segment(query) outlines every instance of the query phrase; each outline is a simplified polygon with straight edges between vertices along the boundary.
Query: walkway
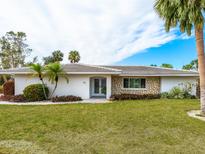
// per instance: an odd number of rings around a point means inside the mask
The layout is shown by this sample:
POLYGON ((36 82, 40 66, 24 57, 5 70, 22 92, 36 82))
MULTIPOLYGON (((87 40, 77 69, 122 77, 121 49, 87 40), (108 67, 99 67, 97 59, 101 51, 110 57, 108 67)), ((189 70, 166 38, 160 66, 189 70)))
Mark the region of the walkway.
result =
POLYGON ((77 104, 81 103, 92 104, 109 103, 110 101, 106 99, 87 99, 85 100, 73 102, 55 102, 47 101, 31 102, 12 102, 4 101, 0 101, 0 105, 47 105, 62 104, 77 104))

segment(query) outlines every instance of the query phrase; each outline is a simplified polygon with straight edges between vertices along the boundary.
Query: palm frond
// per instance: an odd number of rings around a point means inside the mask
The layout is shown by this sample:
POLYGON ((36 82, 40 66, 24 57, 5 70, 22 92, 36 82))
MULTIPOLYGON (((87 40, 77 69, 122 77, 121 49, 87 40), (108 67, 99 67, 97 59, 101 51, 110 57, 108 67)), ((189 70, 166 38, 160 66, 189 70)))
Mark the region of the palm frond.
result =
POLYGON ((181 32, 185 32, 189 35, 191 35, 191 33, 193 25, 197 27, 202 28, 204 25, 204 18, 205 4, 205 0, 156 0, 154 6, 155 11, 156 11, 160 18, 162 18, 165 22, 165 29, 167 32, 171 29, 169 28, 175 27, 178 25, 180 26, 180 30, 181 32))

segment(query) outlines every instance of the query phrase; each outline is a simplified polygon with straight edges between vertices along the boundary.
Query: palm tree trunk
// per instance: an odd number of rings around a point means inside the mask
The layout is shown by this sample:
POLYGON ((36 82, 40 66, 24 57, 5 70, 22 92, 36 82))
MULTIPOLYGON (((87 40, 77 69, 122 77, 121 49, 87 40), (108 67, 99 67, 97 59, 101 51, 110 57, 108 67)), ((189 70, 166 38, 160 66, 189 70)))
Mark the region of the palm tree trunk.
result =
POLYGON ((50 96, 51 99, 57 87, 58 82, 55 82, 55 86, 50 96))
POLYGON ((198 57, 199 68, 200 84, 200 96, 201 106, 201 110, 202 114, 204 114, 205 116, 205 61, 204 46, 203 29, 203 27, 199 28, 200 27, 195 26, 195 32, 196 42, 198 57))
POLYGON ((43 79, 40 79, 42 83, 42 86, 44 94, 46 101, 48 98, 48 97, 46 93, 45 87, 45 83, 44 83, 43 79))

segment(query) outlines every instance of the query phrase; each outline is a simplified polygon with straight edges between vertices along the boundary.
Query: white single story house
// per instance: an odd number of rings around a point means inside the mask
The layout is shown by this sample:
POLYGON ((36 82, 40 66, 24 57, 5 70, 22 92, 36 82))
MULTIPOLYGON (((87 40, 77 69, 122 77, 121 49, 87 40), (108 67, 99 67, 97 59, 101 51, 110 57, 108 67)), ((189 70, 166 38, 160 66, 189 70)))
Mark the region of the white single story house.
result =
MULTIPOLYGON (((54 95, 62 96, 63 95, 72 95, 79 96, 84 99, 97 98, 109 98, 113 94, 159 94, 162 92, 166 92, 173 88, 174 86, 178 86, 179 84, 188 82, 196 85, 199 76, 198 72, 192 71, 179 70, 147 66, 108 66, 96 65, 74 64, 63 64, 64 71, 68 74, 69 81, 68 83, 62 78, 59 79, 59 83, 56 91, 54 95)), ((33 71, 29 68, 20 68, 16 69, 1 70, 0 74, 13 74, 15 81, 15 95, 22 94, 25 87, 31 84, 40 83, 40 80, 32 75, 33 71)), ((54 85, 50 84, 46 79, 46 83, 49 89, 52 89, 54 85)), ((196 87, 193 87, 193 94, 196 95, 196 87)))

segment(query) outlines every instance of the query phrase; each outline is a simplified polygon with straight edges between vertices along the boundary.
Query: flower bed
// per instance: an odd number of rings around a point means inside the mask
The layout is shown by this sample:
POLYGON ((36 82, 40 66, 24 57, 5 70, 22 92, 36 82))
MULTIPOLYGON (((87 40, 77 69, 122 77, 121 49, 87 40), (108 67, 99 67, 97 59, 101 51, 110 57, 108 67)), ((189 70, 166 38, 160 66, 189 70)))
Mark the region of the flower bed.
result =
POLYGON ((54 102, 67 102, 80 101, 82 100, 82 98, 77 96, 69 95, 67 96, 57 96, 52 98, 51 101, 54 102))
POLYGON ((26 98, 22 95, 14 95, 16 96, 10 95, 3 95, 1 96, 0 97, 0 101, 4 101, 15 102, 27 102, 26 98))
POLYGON ((109 98, 112 100, 134 100, 149 99, 158 99, 160 98, 160 94, 115 94, 117 95, 113 95, 109 98))

